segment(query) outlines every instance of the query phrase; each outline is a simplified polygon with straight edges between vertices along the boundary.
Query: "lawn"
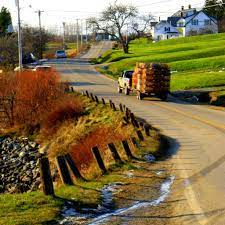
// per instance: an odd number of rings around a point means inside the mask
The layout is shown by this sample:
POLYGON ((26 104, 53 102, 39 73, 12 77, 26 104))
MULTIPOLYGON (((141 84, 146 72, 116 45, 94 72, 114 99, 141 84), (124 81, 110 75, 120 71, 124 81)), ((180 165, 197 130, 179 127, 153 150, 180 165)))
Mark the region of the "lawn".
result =
POLYGON ((168 63, 170 66, 172 71, 177 71, 172 76, 172 90, 180 90, 192 88, 211 87, 225 84, 225 34, 214 34, 212 35, 204 35, 184 38, 174 39, 153 43, 145 39, 134 40, 130 45, 130 50, 129 54, 125 54, 120 50, 110 50, 103 54, 101 58, 95 60, 96 63, 110 63, 107 67, 99 68, 100 72, 113 76, 115 79, 125 69, 134 69, 136 62, 159 62, 168 63))

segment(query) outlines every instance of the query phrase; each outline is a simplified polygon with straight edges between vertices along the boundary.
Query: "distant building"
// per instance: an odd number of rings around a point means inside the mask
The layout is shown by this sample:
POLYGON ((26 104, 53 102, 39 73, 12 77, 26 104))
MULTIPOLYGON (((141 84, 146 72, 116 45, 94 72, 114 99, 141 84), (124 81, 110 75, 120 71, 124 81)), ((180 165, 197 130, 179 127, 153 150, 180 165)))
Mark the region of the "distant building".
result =
POLYGON ((179 37, 179 33, 177 29, 170 24, 170 23, 165 20, 161 20, 163 21, 160 21, 153 26, 152 26, 151 30, 151 34, 154 40, 157 41, 164 40, 172 38, 179 37))
POLYGON ((184 9, 183 5, 181 9, 170 17, 168 17, 166 21, 160 21, 155 25, 152 27, 151 32, 154 39, 155 40, 163 40, 172 38, 177 37, 184 37, 194 35, 212 33, 218 33, 218 23, 216 19, 207 15, 204 11, 200 10, 201 11, 197 11, 196 8, 192 8, 190 4, 188 8, 189 9, 184 9))

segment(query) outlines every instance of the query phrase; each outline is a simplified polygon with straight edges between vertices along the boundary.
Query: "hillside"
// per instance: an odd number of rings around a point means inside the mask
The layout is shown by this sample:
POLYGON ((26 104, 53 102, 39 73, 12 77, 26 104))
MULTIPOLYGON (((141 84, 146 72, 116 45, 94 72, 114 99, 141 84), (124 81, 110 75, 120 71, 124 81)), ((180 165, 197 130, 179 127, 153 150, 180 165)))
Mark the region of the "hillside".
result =
POLYGON ((162 62, 167 63, 171 66, 172 76, 171 90, 178 90, 225 85, 225 34, 215 34, 213 35, 206 35, 183 38, 167 40, 156 43, 149 42, 147 39, 134 40, 130 45, 130 54, 125 54, 120 50, 111 50, 106 52, 101 58, 97 60, 97 63, 109 63, 108 67, 100 68, 101 72, 117 77, 125 69, 133 69, 136 62, 162 62))

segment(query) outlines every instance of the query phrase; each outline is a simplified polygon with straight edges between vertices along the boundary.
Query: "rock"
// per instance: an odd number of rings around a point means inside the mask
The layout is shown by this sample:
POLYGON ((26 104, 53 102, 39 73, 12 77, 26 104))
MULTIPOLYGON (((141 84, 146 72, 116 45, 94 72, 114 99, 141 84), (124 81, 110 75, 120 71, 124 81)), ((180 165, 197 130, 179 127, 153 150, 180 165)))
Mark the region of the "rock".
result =
POLYGON ((0 140, 0 193, 11 193, 9 194, 26 192, 36 190, 40 187, 40 174, 39 165, 38 160, 39 162, 40 155, 38 151, 38 144, 34 142, 29 142, 27 138, 20 138, 1 137, 0 140))

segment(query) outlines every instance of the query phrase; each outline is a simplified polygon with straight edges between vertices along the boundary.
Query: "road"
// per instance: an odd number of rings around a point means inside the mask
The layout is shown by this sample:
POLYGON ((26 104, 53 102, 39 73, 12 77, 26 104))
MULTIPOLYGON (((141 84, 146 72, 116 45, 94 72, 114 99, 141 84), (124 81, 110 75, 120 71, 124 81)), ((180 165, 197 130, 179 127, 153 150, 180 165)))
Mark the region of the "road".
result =
POLYGON ((138 101, 135 96, 127 96, 117 93, 117 82, 114 81, 96 72, 93 65, 89 64, 86 58, 94 56, 96 49, 92 48, 88 54, 79 59, 71 60, 64 60, 52 62, 57 68, 60 73, 63 80, 68 81, 79 91, 88 90, 101 97, 112 100, 117 104, 122 103, 126 105, 134 112, 136 116, 141 117, 154 126, 160 129, 162 133, 170 138, 172 145, 170 150, 173 155, 166 161, 161 163, 168 165, 168 169, 176 178, 172 188, 172 192, 162 208, 162 210, 158 209, 160 213, 157 220, 149 215, 150 209, 146 208, 132 212, 132 221, 123 224, 176 224, 225 225, 225 112, 220 110, 213 109, 208 106, 194 105, 180 101, 172 97, 166 102, 162 102, 156 99, 146 99, 143 101, 138 101))

